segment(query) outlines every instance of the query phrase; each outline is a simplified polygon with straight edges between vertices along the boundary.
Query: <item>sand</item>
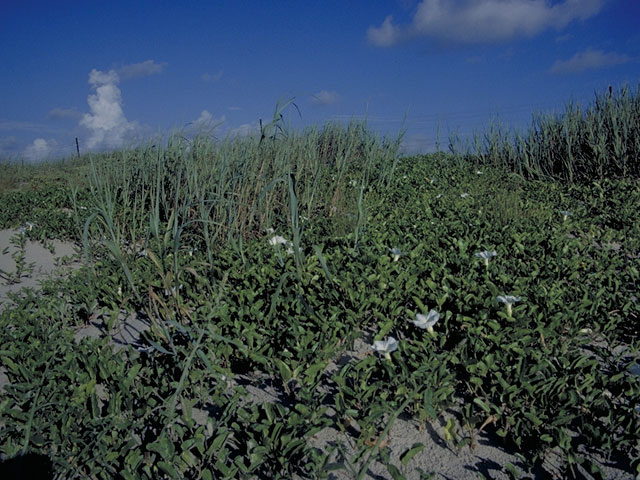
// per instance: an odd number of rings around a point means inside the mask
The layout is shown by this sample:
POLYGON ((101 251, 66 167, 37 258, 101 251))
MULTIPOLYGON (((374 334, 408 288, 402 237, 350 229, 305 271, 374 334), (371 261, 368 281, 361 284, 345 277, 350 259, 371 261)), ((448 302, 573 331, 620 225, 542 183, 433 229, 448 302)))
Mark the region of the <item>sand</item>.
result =
MULTIPOLYGON (((27 240, 24 253, 27 269, 15 283, 9 283, 0 275, 0 311, 12 303, 9 297, 9 293, 17 293, 26 288, 38 289, 42 280, 46 279, 54 275, 68 275, 71 270, 79 267, 80 263, 76 260, 78 249, 74 244, 53 239, 50 244, 53 248, 53 252, 40 243, 27 240)), ((18 253, 18 249, 11 239, 20 232, 16 230, 5 229, 0 231, 0 271, 12 274, 16 273, 16 263, 12 255, 18 253)))

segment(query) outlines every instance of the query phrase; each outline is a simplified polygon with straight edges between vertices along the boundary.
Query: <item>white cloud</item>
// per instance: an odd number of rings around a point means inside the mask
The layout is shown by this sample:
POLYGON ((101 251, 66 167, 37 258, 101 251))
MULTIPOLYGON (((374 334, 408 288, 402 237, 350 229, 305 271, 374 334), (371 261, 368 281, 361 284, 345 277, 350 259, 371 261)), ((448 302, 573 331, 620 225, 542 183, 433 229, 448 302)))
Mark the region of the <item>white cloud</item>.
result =
POLYGON ((89 73, 89 84, 95 89, 96 93, 88 96, 88 102, 91 113, 84 114, 80 121, 80 125, 90 130, 90 135, 85 143, 89 149, 100 148, 115 148, 119 147, 132 136, 138 126, 137 122, 129 122, 125 116, 122 107, 121 91, 118 87, 119 79, 118 73, 114 71, 104 72, 94 69, 89 73))
POLYGON ((577 53, 568 60, 557 60, 550 68, 550 73, 562 74, 579 73, 588 70, 600 69, 626 63, 632 61, 632 58, 625 55, 612 52, 606 52, 599 50, 588 49, 577 53))
POLYGON ((323 106, 333 104, 339 100, 339 96, 336 92, 324 90, 312 95, 312 105, 323 106))
POLYGON ((229 129, 227 135, 231 137, 237 136, 244 137, 244 136, 259 135, 260 133, 260 126, 258 122, 254 122, 252 123, 248 123, 242 124, 237 127, 229 129))
POLYGON ((391 16, 387 16, 382 24, 378 27, 373 26, 368 29, 367 36, 371 44, 385 47, 394 45, 405 39, 420 37, 428 37, 444 43, 471 44, 500 42, 520 37, 532 37, 549 28, 560 30, 574 20, 584 20, 598 13, 606 0, 566 0, 559 2, 552 2, 548 0, 423 0, 418 6, 411 23, 405 26, 395 25, 391 16))
POLYGON ((368 28, 367 35, 368 39, 371 44, 384 47, 393 45, 399 42, 401 35, 401 29, 392 24, 393 19, 391 15, 388 15, 379 28, 372 26, 368 28))
POLYGON ((23 155, 26 160, 30 162, 36 162, 40 161, 45 160, 50 157, 57 144, 54 139, 48 141, 42 138, 38 138, 33 141, 33 143, 25 148, 23 155))
POLYGON ((201 75, 201 79, 206 82, 215 82, 221 79, 223 75, 223 71, 222 70, 214 74, 205 73, 201 75))
POLYGON ((211 113, 206 110, 203 110, 198 118, 193 123, 197 124, 201 124, 206 123, 211 121, 213 117, 211 113))
POLYGON ((157 63, 153 60, 148 60, 143 62, 125 65, 121 67, 118 71, 119 76, 124 79, 147 76, 159 74, 165 69, 168 64, 165 62, 157 63))
POLYGON ((225 117, 224 115, 218 118, 214 117, 209 111, 203 110, 200 114, 198 118, 191 122, 189 124, 198 128, 207 127, 213 127, 217 126, 225 121, 225 117))

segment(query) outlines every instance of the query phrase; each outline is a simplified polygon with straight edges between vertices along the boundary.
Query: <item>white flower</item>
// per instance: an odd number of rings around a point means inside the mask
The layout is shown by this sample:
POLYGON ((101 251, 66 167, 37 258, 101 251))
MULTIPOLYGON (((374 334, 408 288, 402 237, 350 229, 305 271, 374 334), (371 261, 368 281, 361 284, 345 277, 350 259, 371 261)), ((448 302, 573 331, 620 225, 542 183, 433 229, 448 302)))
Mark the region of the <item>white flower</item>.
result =
POLYGON ((164 294, 166 297, 173 296, 175 297, 179 291, 183 289, 183 285, 181 283, 177 288, 174 286, 169 289, 164 289, 164 294))
POLYGON ((353 179, 355 180, 351 180, 349 183, 352 187, 356 187, 357 185, 357 180, 353 179))
POLYGON ((397 248, 393 247, 395 248, 390 248, 389 251, 390 252, 394 262, 399 260, 399 259, 403 254, 403 252, 397 248))
POLYGON ((470 196, 470 194, 469 194, 465 192, 465 193, 460 194, 460 197, 464 199, 465 198, 471 197, 470 196))
POLYGON ((497 298, 498 302, 500 302, 506 304, 507 308, 507 312, 510 317, 512 313, 512 305, 517 302, 521 301, 521 297, 520 297, 508 295, 506 296, 498 296, 497 298))
POLYGON ((567 210, 561 210, 560 212, 563 216, 563 221, 565 221, 569 218, 568 217, 572 215, 572 212, 567 210))
POLYGON ((34 226, 35 226, 35 223, 30 222, 26 222, 25 225, 22 226, 17 230, 21 233, 23 233, 27 231, 32 231, 34 226))
POLYGON ((398 344, 397 340, 393 337, 388 337, 387 339, 375 341, 372 346, 373 350, 383 354, 386 359, 391 360, 390 353, 398 349, 398 344))
POLYGON ((497 252, 495 250, 493 251, 489 251, 485 250, 485 251, 477 253, 475 253, 475 256, 484 260, 486 266, 488 267, 489 260, 494 257, 497 256, 497 252))
POLYGON ((439 313, 434 310, 430 310, 427 315, 421 314, 417 314, 415 320, 410 320, 413 324, 422 329, 426 329, 431 335, 434 335, 434 331, 433 327, 438 321, 440 317, 439 313))
POLYGON ((276 231, 272 228, 270 227, 265 230, 267 234, 274 234, 275 232, 276 231))
POLYGON ((482 171, 478 170, 477 169, 475 173, 478 175, 482 175, 483 173, 482 171))
POLYGON ((269 239, 269 243, 274 246, 281 244, 289 246, 293 244, 290 244, 292 243, 281 236, 277 235, 275 236, 274 236, 269 239))

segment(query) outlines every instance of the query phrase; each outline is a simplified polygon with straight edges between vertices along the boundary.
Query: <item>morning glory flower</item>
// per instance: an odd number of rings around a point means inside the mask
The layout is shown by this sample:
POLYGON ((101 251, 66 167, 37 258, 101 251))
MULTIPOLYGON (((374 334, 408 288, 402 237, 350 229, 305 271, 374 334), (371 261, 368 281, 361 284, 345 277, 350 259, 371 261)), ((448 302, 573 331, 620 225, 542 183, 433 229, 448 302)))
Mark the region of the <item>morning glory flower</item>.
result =
POLYGON ((497 298, 498 302, 500 302, 506 304, 507 308, 507 312, 510 317, 512 314, 512 305, 517 302, 521 301, 521 297, 520 297, 508 295, 506 296, 498 296, 497 298))
POLYGON ((434 310, 430 310, 427 315, 421 314, 417 314, 415 320, 410 320, 413 324, 422 329, 426 329, 431 335, 434 335, 434 331, 433 327, 438 321, 440 317, 439 313, 434 310))
POLYGON ((459 196, 462 198, 466 198, 470 197, 470 194, 469 194, 465 192, 466 193, 463 193, 459 196))
POLYGON ((389 251, 390 252, 394 262, 399 260, 403 253, 400 249, 393 247, 395 248, 390 248, 389 251))
POLYGON ((288 246, 292 246, 292 243, 281 236, 277 235, 275 236, 274 236, 269 239, 269 243, 274 246, 281 244, 288 246))
POLYGON ((488 267, 489 260, 494 257, 497 256, 497 252, 495 250, 493 251, 489 251, 485 250, 485 251, 477 253, 475 253, 475 256, 483 259, 486 266, 488 267))
POLYGON ((561 210, 560 212, 563 216, 563 221, 565 221, 569 218, 568 217, 572 215, 572 212, 568 210, 561 210))
POLYGON ((375 341, 372 346, 373 350, 383 354, 386 359, 391 360, 390 353, 398 349, 398 344, 397 340, 393 337, 388 337, 387 339, 375 341))
POLYGON ((25 225, 24 225, 19 228, 19 232, 22 233, 26 232, 27 231, 32 231, 34 226, 35 226, 35 223, 31 222, 26 222, 25 225))

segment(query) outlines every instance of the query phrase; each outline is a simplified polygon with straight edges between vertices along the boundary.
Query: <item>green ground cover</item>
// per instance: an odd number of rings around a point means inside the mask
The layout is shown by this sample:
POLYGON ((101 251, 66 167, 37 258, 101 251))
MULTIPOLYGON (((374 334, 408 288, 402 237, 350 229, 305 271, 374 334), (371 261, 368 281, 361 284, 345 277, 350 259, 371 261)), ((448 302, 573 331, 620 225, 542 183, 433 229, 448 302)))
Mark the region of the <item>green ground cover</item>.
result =
MULTIPOLYGON (((445 440, 454 448, 473 448, 480 431, 492 433, 509 450, 521 454, 533 472, 551 449, 562 453, 566 477, 580 469, 600 478, 591 451, 627 458, 630 473, 640 460, 640 378, 633 374, 639 363, 639 316, 640 185, 634 176, 573 176, 534 175, 476 154, 398 157, 398 140, 380 139, 359 124, 285 133, 276 116, 261 138, 222 141, 172 139, 164 149, 153 146, 94 157, 76 165, 79 180, 70 184, 52 181, 44 188, 7 191, 0 198, 0 228, 35 224, 24 233, 33 239, 72 238, 81 247, 85 265, 70 277, 45 283, 41 291, 20 295, 0 315, 0 363, 9 382, 0 396, 0 452, 7 458, 31 452, 49 455, 60 478, 323 478, 333 469, 348 468, 360 479, 371 461, 389 456, 383 437, 400 414, 426 424, 453 408, 460 414, 448 426, 445 440), (100 314, 116 329, 121 311, 135 312, 151 324, 143 345, 115 351, 108 338, 74 339, 74 331, 100 314), (338 446, 314 447, 309 440, 328 426, 343 432, 357 424, 356 454, 342 459, 338 446), (248 402, 246 388, 233 378, 267 378, 282 395, 279 402, 248 402), (358 338, 380 347, 331 370, 340 353, 352 350, 358 338)), ((401 456, 404 465, 425 446, 416 443, 401 456)), ((404 478, 403 465, 388 465, 392 478, 404 478)), ((637 153, 624 167, 637 171, 637 153)))

